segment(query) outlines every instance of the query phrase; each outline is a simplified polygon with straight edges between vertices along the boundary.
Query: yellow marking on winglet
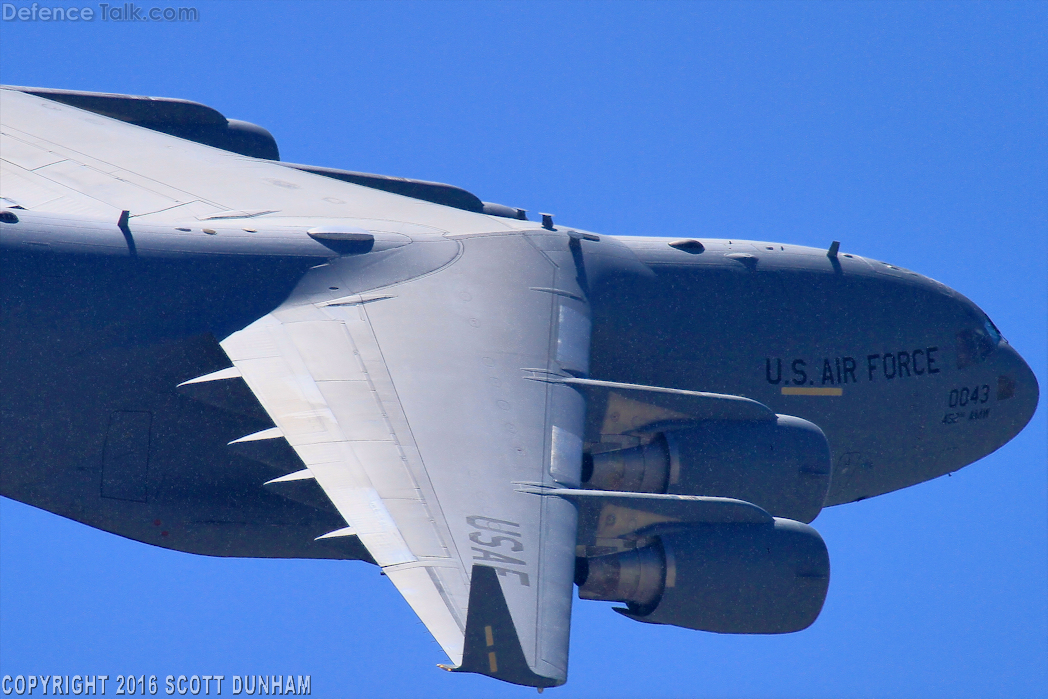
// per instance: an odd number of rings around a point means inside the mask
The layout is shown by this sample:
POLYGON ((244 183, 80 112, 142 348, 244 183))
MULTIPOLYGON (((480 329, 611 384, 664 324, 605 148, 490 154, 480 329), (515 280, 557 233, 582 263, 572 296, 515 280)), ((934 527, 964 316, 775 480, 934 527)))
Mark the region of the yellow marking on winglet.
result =
POLYGON ((496 652, 489 652, 488 656, 489 662, 489 666, 490 672, 495 673, 498 669, 496 657, 496 652))
POLYGON ((843 395, 843 389, 838 387, 829 388, 815 387, 784 387, 780 390, 782 395, 820 396, 834 396, 838 397, 843 395))
POLYGON ((485 626, 485 632, 486 644, 489 648, 494 645, 492 628, 489 624, 489 626, 485 626))

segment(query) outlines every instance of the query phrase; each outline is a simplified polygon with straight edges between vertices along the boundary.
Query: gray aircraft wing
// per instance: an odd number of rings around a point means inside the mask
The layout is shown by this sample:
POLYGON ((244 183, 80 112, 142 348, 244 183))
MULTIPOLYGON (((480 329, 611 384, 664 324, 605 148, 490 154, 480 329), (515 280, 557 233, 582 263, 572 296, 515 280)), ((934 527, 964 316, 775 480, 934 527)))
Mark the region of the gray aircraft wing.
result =
POLYGON ((522 493, 519 484, 559 481, 577 486, 582 444, 582 398, 571 387, 527 379, 525 369, 562 370, 587 352, 589 329, 585 306, 576 299, 555 293, 559 268, 528 234, 493 234, 415 242, 420 269, 439 267, 415 279, 361 294, 353 288, 364 259, 342 258, 313 270, 283 306, 221 342, 235 366, 347 522, 346 532, 357 535, 457 666, 461 665, 471 617, 470 582, 478 565, 492 570, 513 623, 493 635, 494 620, 483 622, 481 667, 462 667, 524 684, 557 684, 565 678, 575 550, 576 511, 567 501, 522 493), (520 668, 506 667, 519 646, 527 663, 520 668))
POLYGON ((591 321, 568 234, 413 200, 203 146, 26 94, 3 90, 3 195, 23 219, 5 245, 49 245, 58 251, 131 256, 293 254, 319 257, 283 304, 220 342, 234 367, 196 382, 243 377, 276 426, 240 440, 287 439, 307 468, 277 480, 315 479, 347 523, 327 536, 357 536, 449 656, 455 669, 538 687, 562 684, 566 678, 577 525, 576 506, 562 498, 534 494, 537 486, 579 486, 584 428, 583 397, 572 385, 533 378, 586 373, 591 321))

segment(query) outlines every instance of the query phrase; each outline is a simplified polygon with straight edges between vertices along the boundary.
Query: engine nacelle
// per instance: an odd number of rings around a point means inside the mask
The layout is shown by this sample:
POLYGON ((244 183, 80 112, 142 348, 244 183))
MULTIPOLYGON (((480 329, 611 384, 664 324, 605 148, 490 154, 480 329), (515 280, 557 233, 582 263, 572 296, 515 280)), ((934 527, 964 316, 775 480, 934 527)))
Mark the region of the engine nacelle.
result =
POLYGON ((812 423, 797 417, 778 415, 774 421, 742 421, 712 420, 662 432, 648 444, 632 448, 587 455, 583 470, 583 488, 604 490, 730 497, 757 504, 773 515, 808 523, 821 511, 829 487, 832 467, 829 445, 821 429, 812 423))
POLYGON ((576 581, 581 599, 625 602, 628 608, 615 610, 637 621, 722 633, 751 634, 774 634, 800 631, 811 625, 819 615, 827 593, 829 581, 829 557, 822 537, 811 527, 791 520, 777 519, 770 525, 699 525, 659 536, 652 545, 626 552, 578 560, 576 581))

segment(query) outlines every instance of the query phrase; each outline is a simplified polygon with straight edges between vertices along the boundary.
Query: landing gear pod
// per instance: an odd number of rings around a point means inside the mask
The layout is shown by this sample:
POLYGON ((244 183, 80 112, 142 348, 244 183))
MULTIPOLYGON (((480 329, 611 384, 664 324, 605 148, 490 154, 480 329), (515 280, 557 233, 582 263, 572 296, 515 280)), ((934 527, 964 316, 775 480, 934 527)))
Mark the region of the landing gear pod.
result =
POLYGON ((810 523, 821 511, 829 487, 832 468, 829 445, 821 429, 812 423, 797 417, 777 415, 774 421, 744 421, 710 420, 663 431, 648 443, 637 447, 587 455, 583 470, 583 487, 604 490, 729 497, 756 504, 773 515, 810 523))
POLYGON ((776 634, 800 631, 811 625, 820 614, 829 585, 829 558, 825 544, 816 530, 794 520, 775 519, 772 525, 699 525, 661 535, 649 546, 615 554, 578 560, 576 581, 581 599, 625 602, 628 608, 615 610, 637 621, 722 633, 749 634, 776 634))

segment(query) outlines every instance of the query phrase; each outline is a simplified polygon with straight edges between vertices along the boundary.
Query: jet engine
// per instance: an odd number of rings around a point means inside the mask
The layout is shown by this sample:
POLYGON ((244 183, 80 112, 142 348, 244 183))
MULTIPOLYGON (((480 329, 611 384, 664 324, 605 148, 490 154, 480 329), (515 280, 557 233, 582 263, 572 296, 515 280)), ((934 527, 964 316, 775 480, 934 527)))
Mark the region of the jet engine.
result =
POLYGON ((830 482, 832 464, 828 442, 821 429, 812 423, 797 417, 777 415, 774 420, 757 421, 710 420, 664 429, 647 443, 636 447, 585 455, 582 476, 584 489, 729 497, 754 503, 774 515, 808 523, 821 511, 830 482))
POLYGON ((829 584, 829 560, 826 546, 817 531, 802 523, 776 518, 773 523, 695 525, 658 535, 646 546, 615 554, 577 559, 576 581, 581 599, 625 602, 628 608, 615 610, 638 621, 723 633, 746 634, 772 634, 796 632, 810 626, 821 612, 829 584))

